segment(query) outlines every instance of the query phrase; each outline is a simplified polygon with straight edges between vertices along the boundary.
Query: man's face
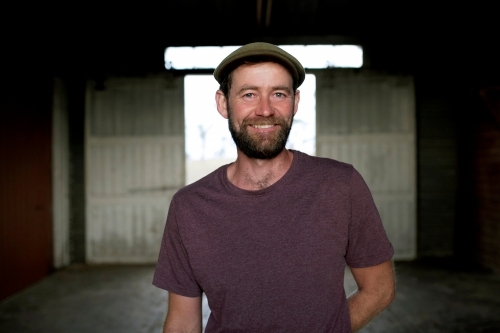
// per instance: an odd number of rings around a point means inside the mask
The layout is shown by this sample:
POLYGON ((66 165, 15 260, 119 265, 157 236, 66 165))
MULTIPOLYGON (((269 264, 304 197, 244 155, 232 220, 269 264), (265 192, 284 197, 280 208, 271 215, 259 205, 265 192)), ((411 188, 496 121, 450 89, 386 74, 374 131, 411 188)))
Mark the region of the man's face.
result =
POLYGON ((269 62, 255 64, 243 65, 234 70, 232 74, 232 83, 228 100, 226 98, 223 113, 219 108, 219 99, 218 104, 219 112, 228 119, 230 132, 239 150, 249 157, 259 159, 269 159, 278 155, 285 147, 291 127, 293 118, 298 108, 299 94, 293 92, 293 82, 290 74, 285 68, 278 64, 269 62))

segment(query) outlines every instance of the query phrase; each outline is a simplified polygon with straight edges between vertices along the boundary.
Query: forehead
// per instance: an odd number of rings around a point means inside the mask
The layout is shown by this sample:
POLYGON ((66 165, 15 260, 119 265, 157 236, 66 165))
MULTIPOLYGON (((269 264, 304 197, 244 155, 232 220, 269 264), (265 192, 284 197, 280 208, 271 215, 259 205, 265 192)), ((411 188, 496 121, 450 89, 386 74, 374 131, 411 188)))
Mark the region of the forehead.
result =
POLYGON ((261 62, 257 63, 245 63, 237 67, 232 74, 232 85, 246 85, 248 84, 261 86, 270 85, 289 85, 291 88, 293 84, 293 79, 291 74, 283 65, 273 62, 261 62))

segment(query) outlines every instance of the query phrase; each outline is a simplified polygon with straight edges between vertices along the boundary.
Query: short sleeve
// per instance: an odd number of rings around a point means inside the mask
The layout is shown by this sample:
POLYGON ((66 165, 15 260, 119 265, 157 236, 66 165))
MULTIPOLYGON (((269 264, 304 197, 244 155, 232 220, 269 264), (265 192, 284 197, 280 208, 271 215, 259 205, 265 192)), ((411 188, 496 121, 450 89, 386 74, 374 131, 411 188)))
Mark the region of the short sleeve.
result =
POLYGON ((183 296, 192 297, 197 297, 201 295, 202 291, 195 278, 190 265, 187 252, 182 241, 182 236, 179 229, 174 196, 171 202, 169 209, 164 232, 161 243, 159 255, 153 279, 153 285, 158 287, 183 296))
POLYGON ((351 217, 349 228, 348 245, 346 255, 346 263, 351 267, 359 268, 372 266, 380 264, 392 258, 394 251, 385 231, 380 216, 369 189, 359 172, 354 169, 351 175, 350 190, 351 217))

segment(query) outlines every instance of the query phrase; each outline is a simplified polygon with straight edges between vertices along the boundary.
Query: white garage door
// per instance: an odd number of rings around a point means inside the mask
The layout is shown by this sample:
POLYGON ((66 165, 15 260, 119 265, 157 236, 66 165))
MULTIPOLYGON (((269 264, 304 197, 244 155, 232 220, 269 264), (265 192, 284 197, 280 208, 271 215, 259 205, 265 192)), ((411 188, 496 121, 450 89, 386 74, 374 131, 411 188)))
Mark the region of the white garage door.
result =
POLYGON ((412 259, 416 257, 416 159, 414 86, 412 78, 407 76, 397 76, 366 72, 356 72, 348 70, 324 71, 317 74, 316 104, 317 108, 317 155, 332 158, 352 164, 361 173, 371 190, 390 240, 395 247, 395 259, 412 259))
POLYGON ((184 185, 185 178, 184 157, 183 79, 163 76, 136 78, 115 78, 106 80, 104 89, 96 90, 90 83, 87 89, 86 114, 86 247, 87 261, 91 263, 144 263, 156 261, 168 207, 171 198, 177 189, 184 185))

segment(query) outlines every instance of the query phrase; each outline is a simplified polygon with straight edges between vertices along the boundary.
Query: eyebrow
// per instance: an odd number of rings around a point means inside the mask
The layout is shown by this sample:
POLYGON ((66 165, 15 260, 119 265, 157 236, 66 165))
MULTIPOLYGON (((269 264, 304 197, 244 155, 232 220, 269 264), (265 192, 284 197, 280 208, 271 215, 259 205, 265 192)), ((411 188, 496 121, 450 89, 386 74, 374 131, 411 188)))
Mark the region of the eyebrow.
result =
MULTIPOLYGON (((238 94, 246 90, 259 90, 259 88, 258 86, 244 85, 244 87, 243 85, 237 93, 239 93, 238 94)), ((291 94, 291 90, 289 87, 285 86, 276 86, 272 87, 272 90, 281 90, 285 91, 289 94, 291 94)))
POLYGON ((243 85, 237 93, 240 93, 246 90, 258 90, 258 87, 257 86, 243 85))
POLYGON ((274 89, 272 90, 283 90, 287 92, 289 94, 291 94, 292 91, 291 90, 288 86, 277 86, 272 88, 274 89))

